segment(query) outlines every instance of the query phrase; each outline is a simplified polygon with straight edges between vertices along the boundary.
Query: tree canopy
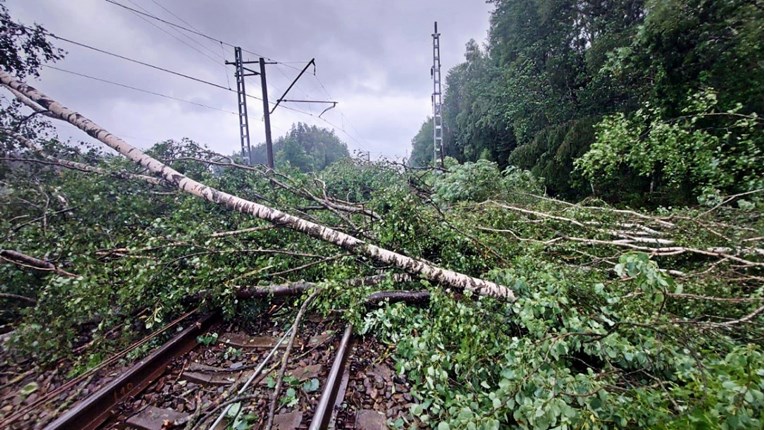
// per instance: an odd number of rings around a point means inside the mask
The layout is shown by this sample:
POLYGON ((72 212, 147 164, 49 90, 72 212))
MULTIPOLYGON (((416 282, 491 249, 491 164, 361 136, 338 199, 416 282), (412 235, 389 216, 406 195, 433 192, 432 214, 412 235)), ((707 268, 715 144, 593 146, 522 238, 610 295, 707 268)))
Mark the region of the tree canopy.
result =
MULTIPOLYGON (((273 146, 275 164, 282 166, 290 165, 304 172, 322 170, 336 161, 350 156, 346 144, 337 137, 333 130, 311 126, 300 122, 293 125, 288 133, 274 141, 273 146)), ((265 143, 261 143, 252 149, 254 162, 260 164, 267 164, 267 155, 265 143)))
MULTIPOLYGON (((532 172, 544 180, 549 193, 567 198, 579 198, 592 194, 616 202, 654 205, 693 202, 704 193, 731 193, 755 190, 762 184, 737 178, 758 176, 762 162, 763 26, 762 3, 742 0, 715 1, 691 0, 654 1, 632 0, 607 1, 517 0, 493 0, 488 42, 482 47, 472 40, 466 44, 465 61, 448 71, 443 109, 446 153, 461 161, 494 160, 502 169, 509 164, 532 172), (594 154, 575 164, 595 143, 614 138, 619 129, 634 136, 631 142, 611 143, 610 157, 623 159, 615 145, 638 146, 655 157, 667 149, 650 124, 684 128, 686 135, 685 149, 719 144, 730 159, 742 156, 751 162, 744 167, 711 155, 685 161, 696 174, 680 182, 671 171, 657 164, 648 172, 637 164, 649 161, 615 163, 609 173, 586 166, 597 158, 594 154), (702 170, 711 169, 736 179, 710 187, 702 170), (699 108, 698 100, 714 98, 714 107, 699 108), (618 173, 619 191, 613 189, 613 171, 618 173)), ((594 150, 602 151, 604 143, 594 150)))

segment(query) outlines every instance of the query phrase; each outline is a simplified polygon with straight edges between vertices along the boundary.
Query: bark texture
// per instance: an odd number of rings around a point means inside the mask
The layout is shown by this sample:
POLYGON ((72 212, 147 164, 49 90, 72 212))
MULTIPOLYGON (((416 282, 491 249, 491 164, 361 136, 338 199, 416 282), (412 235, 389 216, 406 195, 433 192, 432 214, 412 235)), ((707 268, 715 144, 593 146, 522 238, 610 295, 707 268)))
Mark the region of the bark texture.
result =
POLYGON ((215 189, 193 180, 141 151, 79 113, 65 107, 34 88, 17 80, 5 71, 0 71, 0 83, 22 94, 49 112, 52 116, 70 123, 183 191, 231 209, 257 217, 280 227, 289 228, 335 245, 356 254, 367 256, 381 263, 393 266, 408 273, 421 277, 444 286, 472 291, 478 294, 494 296, 514 300, 515 296, 512 290, 504 286, 449 270, 373 245, 355 237, 283 212, 215 189))

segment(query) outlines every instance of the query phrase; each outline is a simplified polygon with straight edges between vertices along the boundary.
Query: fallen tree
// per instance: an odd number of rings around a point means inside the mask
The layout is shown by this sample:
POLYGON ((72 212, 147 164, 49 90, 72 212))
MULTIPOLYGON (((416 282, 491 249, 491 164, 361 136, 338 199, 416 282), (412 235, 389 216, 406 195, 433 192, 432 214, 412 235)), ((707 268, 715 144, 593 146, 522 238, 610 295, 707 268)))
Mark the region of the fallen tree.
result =
POLYGON ((236 211, 251 215, 280 227, 284 227, 306 234, 311 237, 330 243, 358 255, 364 255, 374 260, 447 287, 474 292, 478 294, 500 297, 515 301, 515 294, 509 288, 495 283, 472 277, 446 269, 373 245, 355 237, 300 218, 267 206, 252 202, 207 186, 186 176, 136 148, 79 113, 67 108, 34 88, 17 80, 5 71, 0 71, 0 82, 6 87, 25 95, 19 100, 34 109, 41 107, 49 112, 51 117, 63 120, 81 129, 91 136, 185 192, 236 211))

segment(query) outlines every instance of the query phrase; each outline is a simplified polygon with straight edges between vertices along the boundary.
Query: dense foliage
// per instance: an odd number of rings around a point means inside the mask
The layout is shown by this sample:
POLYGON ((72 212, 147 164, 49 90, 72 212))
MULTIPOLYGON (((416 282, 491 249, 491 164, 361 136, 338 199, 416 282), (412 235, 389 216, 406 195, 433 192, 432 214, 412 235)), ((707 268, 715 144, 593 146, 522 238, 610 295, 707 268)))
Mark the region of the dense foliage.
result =
MULTIPOLYGON (((491 160, 503 168, 509 164, 530 171, 544 180, 549 192, 567 198, 579 198, 593 194, 610 201, 645 205, 694 203, 700 189, 713 189, 727 193, 756 190, 758 186, 750 181, 710 184, 709 175, 737 177, 762 176, 763 13, 762 1, 646 0, 605 1, 519 0, 495 0, 487 45, 483 48, 471 40, 466 46, 465 61, 448 71, 443 109, 446 152, 461 161, 491 160), (616 170, 576 169, 574 161, 588 152, 596 141, 605 142, 613 137, 619 142, 608 142, 617 158, 618 148, 635 143, 654 157, 685 147, 708 147, 717 139, 729 159, 740 156, 752 161, 734 166, 704 150, 703 157, 691 160, 685 170, 697 171, 678 188, 677 170, 655 163, 647 174, 644 161, 620 164, 616 170), (675 138, 682 129, 682 143, 666 145, 664 138, 675 138), (661 124, 675 128, 664 137, 661 124), (651 137, 636 139, 652 127, 651 137), (611 178, 618 175, 618 191, 611 178), (632 137, 616 136, 627 131, 632 137)), ((433 156, 423 148, 433 144, 419 135, 413 142, 413 165, 426 165, 433 156)), ((602 155, 590 155, 591 162, 602 155)))
POLYGON ((433 160, 433 119, 429 117, 423 123, 420 129, 411 142, 412 150, 411 155, 409 153, 408 164, 412 166, 426 166, 433 160))
POLYGON ((576 206, 539 196, 540 186, 528 172, 509 169, 502 172, 490 161, 452 165, 446 172, 404 171, 394 165, 349 160, 335 164, 318 175, 289 171, 272 172, 243 166, 211 167, 206 149, 192 143, 163 142, 151 151, 178 169, 209 184, 336 227, 358 232, 381 246, 510 286, 519 297, 515 302, 465 295, 422 282, 348 288, 343 282, 386 269, 291 231, 274 228, 191 197, 136 179, 117 179, 127 171, 140 172, 119 158, 68 151, 65 156, 95 164, 115 174, 90 174, 38 163, 13 163, 6 171, 2 215, 5 247, 44 259, 75 276, 39 271, 15 264, 2 264, 2 292, 29 297, 34 303, 7 297, 3 319, 17 328, 13 344, 18 357, 32 356, 43 362, 65 357, 78 361, 82 370, 98 363, 110 353, 197 304, 223 308, 229 317, 255 316, 269 299, 237 299, 236 292, 251 286, 306 280, 319 282, 322 292, 316 308, 325 311, 342 309, 360 332, 376 334, 394 345, 400 370, 413 381, 419 401, 412 411, 418 421, 439 428, 578 428, 715 426, 723 421, 729 429, 762 426, 762 291, 762 254, 756 250, 763 226, 761 195, 738 198, 735 206, 693 210, 685 209, 653 214, 619 212, 597 202, 576 206), (362 299, 373 290, 427 288, 431 293, 431 304, 420 308, 397 304, 365 309, 362 299), (311 196, 365 209, 369 213, 320 210, 311 196), (83 345, 85 353, 72 357, 72 350, 83 345))

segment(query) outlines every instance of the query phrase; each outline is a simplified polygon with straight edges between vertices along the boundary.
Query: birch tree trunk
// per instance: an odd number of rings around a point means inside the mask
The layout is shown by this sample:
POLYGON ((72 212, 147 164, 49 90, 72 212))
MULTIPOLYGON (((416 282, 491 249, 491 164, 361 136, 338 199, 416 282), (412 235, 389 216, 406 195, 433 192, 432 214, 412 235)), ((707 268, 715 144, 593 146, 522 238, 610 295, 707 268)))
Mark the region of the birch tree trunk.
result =
MULTIPOLYGON (((91 136, 185 192, 242 213, 248 214, 267 221, 277 226, 291 229, 306 234, 311 237, 330 243, 356 254, 366 256, 381 263, 392 266, 411 274, 448 287, 467 290, 480 294, 515 300, 513 291, 504 286, 442 268, 368 243, 355 237, 260 204, 211 188, 188 177, 144 153, 80 114, 65 107, 34 88, 17 80, 5 71, 0 70, 0 81, 3 85, 24 95, 39 105, 31 108, 41 107, 50 112, 51 116, 61 119, 81 129, 91 136)), ((29 100, 20 99, 29 105, 29 100)))

